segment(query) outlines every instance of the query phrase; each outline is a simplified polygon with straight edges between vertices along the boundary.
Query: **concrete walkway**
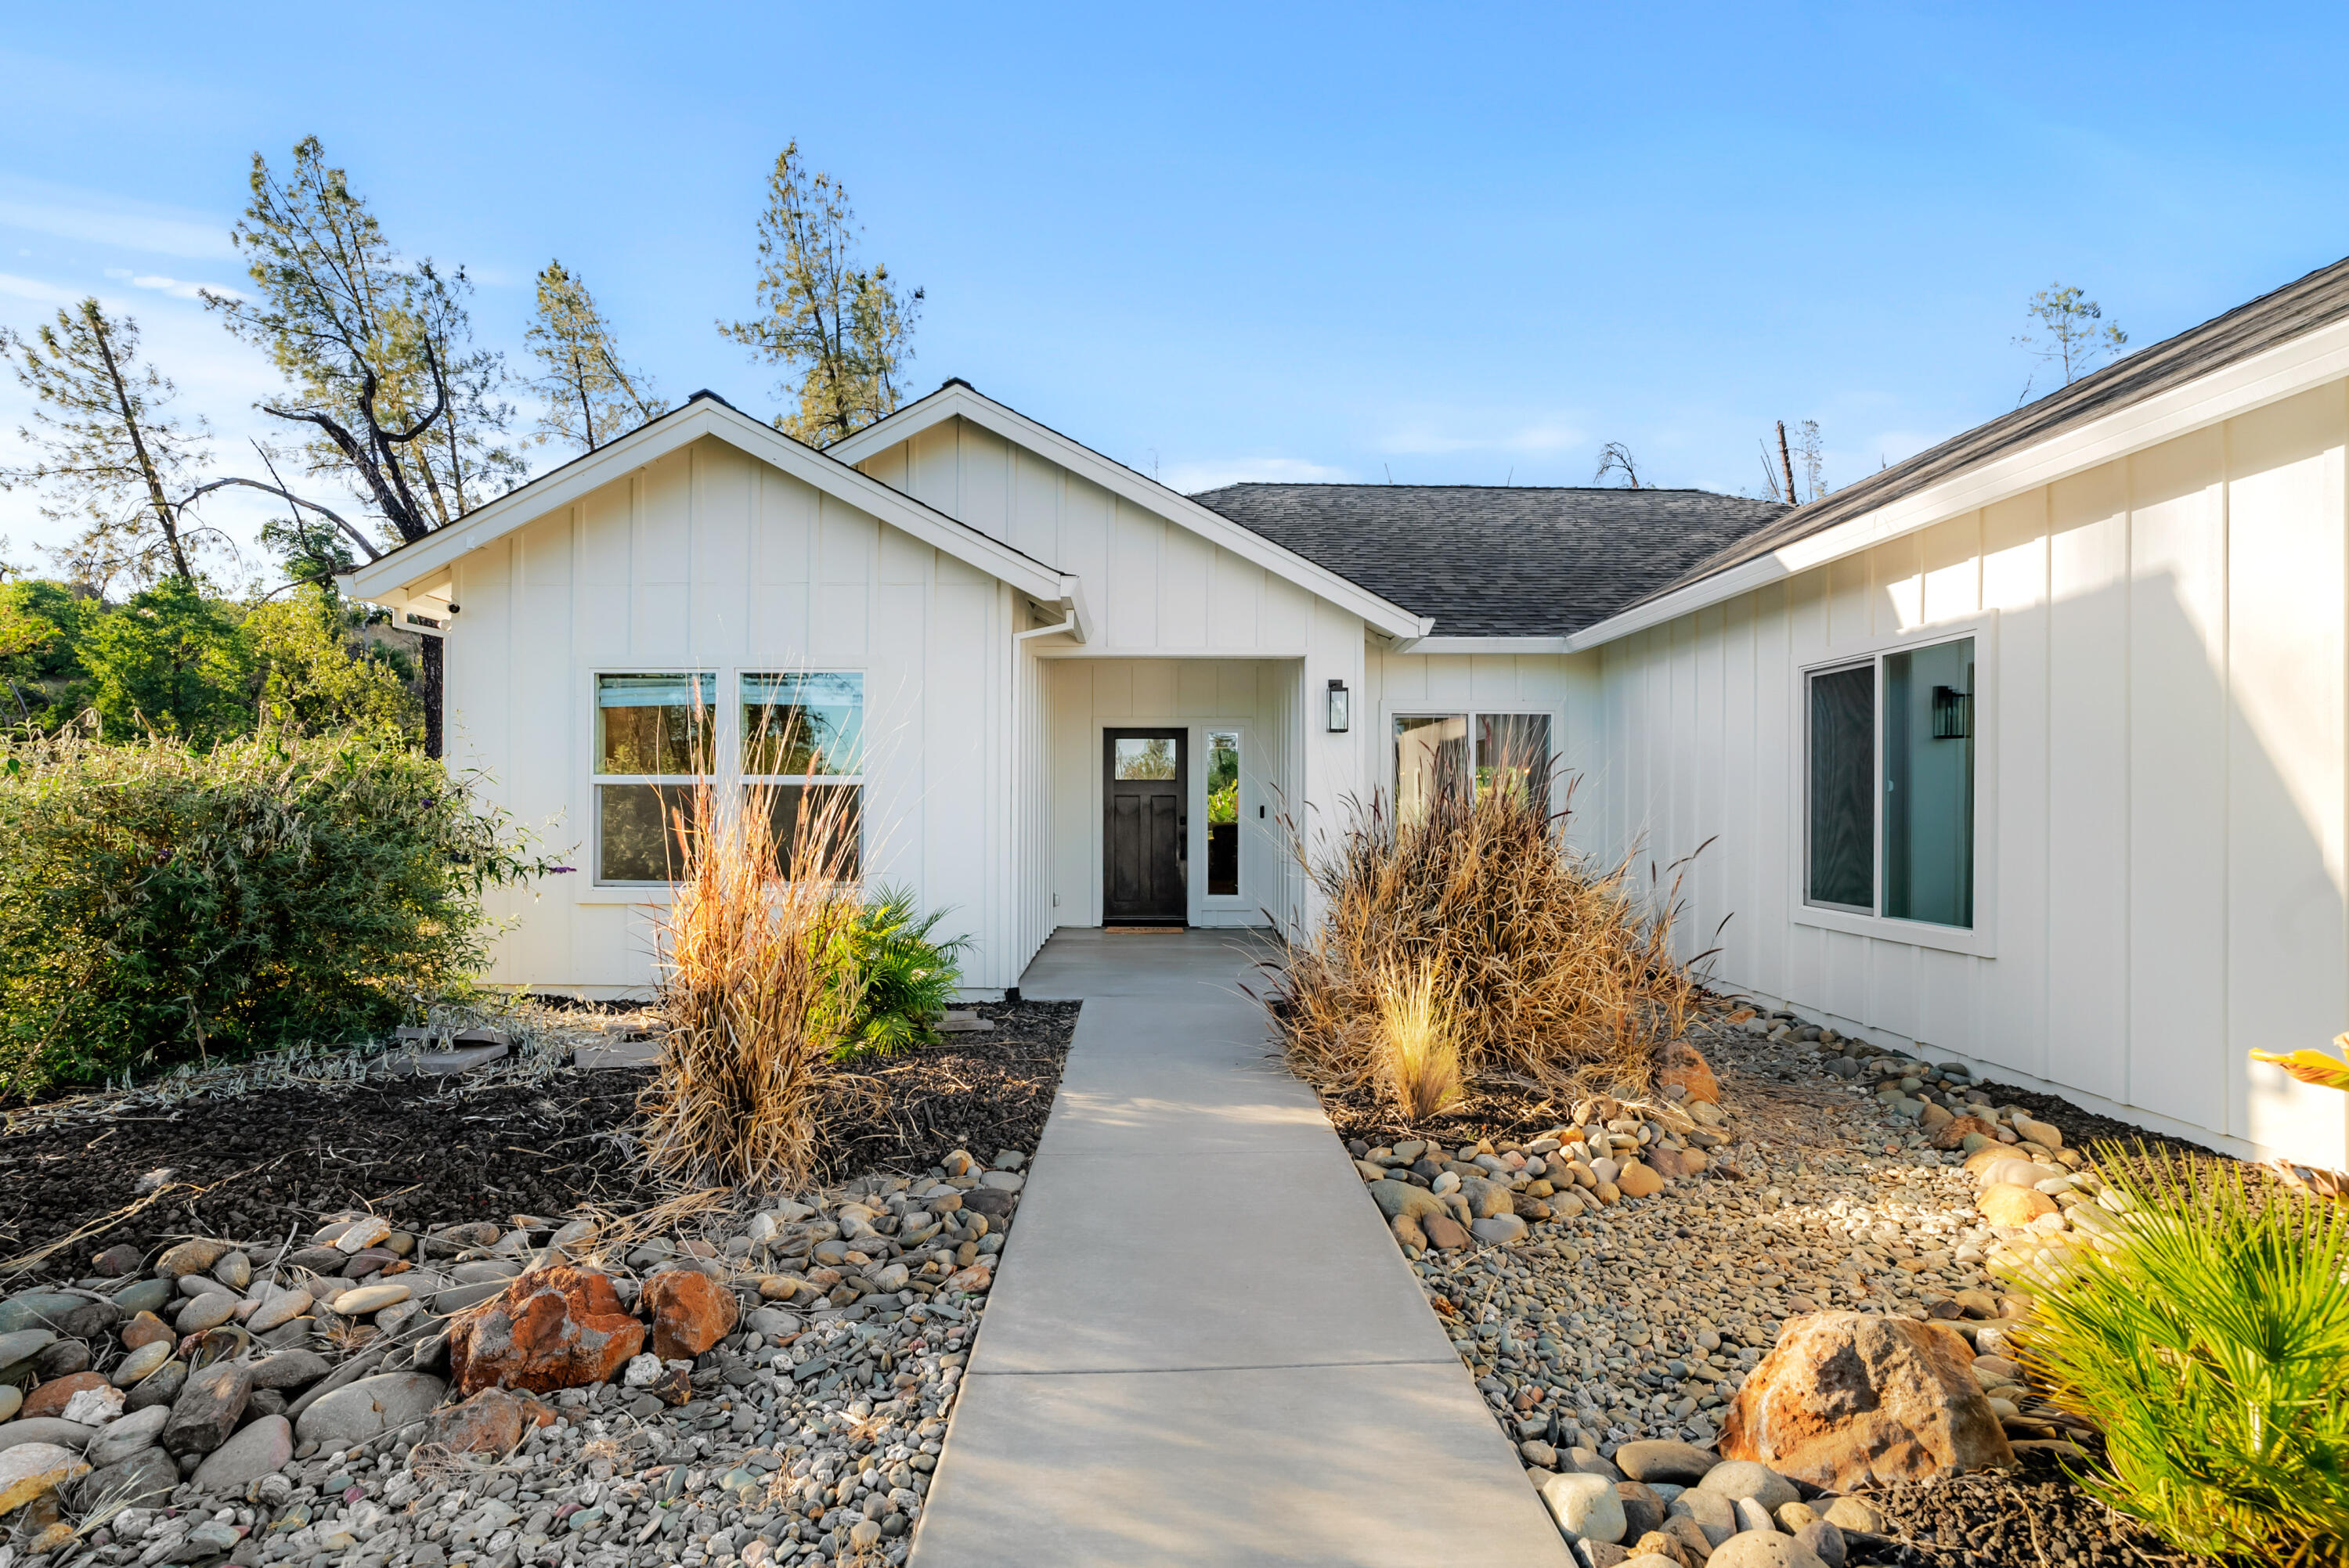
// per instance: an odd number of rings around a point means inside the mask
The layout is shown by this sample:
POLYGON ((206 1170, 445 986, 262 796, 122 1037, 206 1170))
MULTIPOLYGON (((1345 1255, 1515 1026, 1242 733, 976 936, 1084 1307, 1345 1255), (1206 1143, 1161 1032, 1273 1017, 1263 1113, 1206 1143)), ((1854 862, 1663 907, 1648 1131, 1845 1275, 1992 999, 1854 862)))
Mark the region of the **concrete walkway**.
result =
POLYGON ((1238 988, 1250 959, 1241 933, 1060 933, 1022 977, 1022 995, 1086 1002, 915 1542, 914 1568, 993 1565, 1429 1564, 1474 1558, 1533 1568, 1572 1559, 1423 1295, 1310 1091, 1268 1061, 1263 1014, 1238 988))

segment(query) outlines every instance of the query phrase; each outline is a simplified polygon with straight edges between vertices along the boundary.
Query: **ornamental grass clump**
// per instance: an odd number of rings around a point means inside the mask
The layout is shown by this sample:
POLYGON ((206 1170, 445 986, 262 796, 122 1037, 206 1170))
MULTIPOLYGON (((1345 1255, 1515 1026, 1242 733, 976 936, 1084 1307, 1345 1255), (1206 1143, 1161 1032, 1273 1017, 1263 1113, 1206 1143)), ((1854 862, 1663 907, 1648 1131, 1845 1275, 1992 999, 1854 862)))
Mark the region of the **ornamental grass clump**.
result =
POLYGON ((1412 968, 1391 968, 1381 975, 1376 995, 1385 1086, 1394 1103, 1413 1123, 1429 1119, 1458 1099, 1461 1088, 1461 1062, 1450 988, 1439 965, 1429 962, 1412 968))
POLYGON ((2349 1207, 2310 1201, 2245 1166, 2109 1145, 2096 1151, 2116 1221, 2109 1243, 2011 1274, 2037 1300, 2034 1313, 2013 1336, 2018 1357, 2064 1408, 2088 1419, 2105 1437, 2104 1461, 2083 1480, 2115 1508, 2138 1519, 2180 1550, 2228 1559, 2303 1568, 2349 1562, 2349 1207))
POLYGON ((863 906, 856 889, 857 822, 851 791, 806 792, 785 842, 775 823, 782 787, 753 784, 731 799, 706 782, 688 792, 668 819, 679 874, 657 930, 658 1005, 667 1024, 656 1075, 644 1094, 646 1156, 656 1170, 685 1184, 793 1191, 809 1180, 818 1161, 826 1064, 852 1042, 862 993, 850 937, 863 906))
POLYGON ((1350 805, 1345 823, 1325 842, 1309 846, 1291 825, 1292 851, 1321 898, 1320 924, 1287 944, 1273 1006, 1292 1068, 1327 1092, 1366 1091, 1394 1099, 1381 999, 1399 975, 1439 975, 1464 1078, 1506 1073, 1561 1092, 1587 1084, 1634 1094, 1649 1085, 1660 1046, 1683 1034, 1697 995, 1689 970, 1671 952, 1677 882, 1658 896, 1637 886, 1632 858, 1603 862, 1575 851, 1566 840, 1567 812, 1547 810, 1547 789, 1489 786, 1444 792, 1402 821, 1380 799, 1350 805))

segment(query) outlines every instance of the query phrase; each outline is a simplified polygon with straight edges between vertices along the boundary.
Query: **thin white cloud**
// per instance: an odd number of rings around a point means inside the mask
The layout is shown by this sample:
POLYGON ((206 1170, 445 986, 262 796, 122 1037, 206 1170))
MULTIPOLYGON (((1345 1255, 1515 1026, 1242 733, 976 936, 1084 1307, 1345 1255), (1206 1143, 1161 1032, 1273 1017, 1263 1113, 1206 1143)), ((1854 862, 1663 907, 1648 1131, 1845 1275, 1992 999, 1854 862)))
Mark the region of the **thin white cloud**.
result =
POLYGON ((146 274, 134 276, 129 279, 134 287, 157 291, 180 299, 199 300, 205 292, 240 301, 244 297, 239 291, 221 284, 187 282, 162 275, 146 274))
POLYGON ((1161 476, 1161 482, 1185 495, 1238 482, 1345 482, 1350 477, 1346 470, 1298 459, 1278 458, 1196 460, 1168 465, 1161 476))
POLYGON ((52 284, 14 274, 0 273, 0 294, 47 304, 68 304, 81 296, 73 291, 59 288, 52 284))
POLYGON ((228 221, 105 195, 12 180, 0 194, 0 228, 14 228, 55 238, 97 243, 130 251, 200 259, 233 257, 228 221))

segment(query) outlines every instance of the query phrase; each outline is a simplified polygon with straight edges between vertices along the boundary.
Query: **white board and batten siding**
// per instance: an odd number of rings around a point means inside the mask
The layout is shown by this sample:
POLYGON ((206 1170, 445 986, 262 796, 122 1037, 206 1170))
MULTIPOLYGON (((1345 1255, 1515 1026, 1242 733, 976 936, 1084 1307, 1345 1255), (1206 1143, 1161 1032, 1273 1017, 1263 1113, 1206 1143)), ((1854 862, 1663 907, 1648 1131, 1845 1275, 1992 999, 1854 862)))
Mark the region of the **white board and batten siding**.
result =
POLYGON ((492 900, 492 912, 518 922, 495 947, 492 983, 601 996, 642 990, 652 979, 652 915, 665 901, 657 890, 595 884, 593 686, 596 672, 717 670, 726 705, 733 671, 862 671, 865 699, 867 879, 912 886, 926 908, 951 906, 945 929, 978 939, 968 977, 974 989, 1010 985, 1031 948, 1015 899, 1013 593, 997 580, 719 440, 706 438, 676 450, 458 559, 452 594, 458 604, 446 707, 451 764, 482 769, 490 795, 580 870, 492 900))
MULTIPOLYGON (((1050 854, 1019 859, 1050 868, 1032 887, 1053 925, 1099 923, 1100 731, 1109 726, 1184 723, 1194 727, 1194 756, 1210 723, 1248 724, 1255 755, 1243 760, 1278 814, 1278 801, 1331 800, 1364 785, 1359 735, 1327 734, 1314 705, 1333 677, 1361 693, 1366 677, 1365 630, 1361 616, 1157 511, 969 420, 955 416, 858 460, 861 470, 1083 583, 1096 625, 1084 645, 1047 637, 1026 644, 1027 655, 1049 668, 1040 683, 1051 716, 1041 741, 1047 752, 1022 764, 1049 780, 1050 854), (1057 666, 1140 661, 1133 672, 1066 673, 1057 666), (1089 773, 1078 761, 1081 733, 1092 756, 1089 773), (1199 707, 1212 682, 1217 713, 1199 707), (1257 666, 1246 677, 1232 667, 1241 662, 1257 666)), ((1285 869, 1274 877, 1259 848, 1244 859, 1242 903, 1280 917, 1298 907, 1298 880, 1285 869)), ((1195 902, 1195 913, 1222 921, 1233 912, 1195 902)))
POLYGON ((1683 937, 1692 948, 1720 943, 1719 978, 1861 1028, 2230 1149, 2349 1166, 2349 1100, 2247 1060, 2245 1051, 2323 1046, 2349 1024, 2349 383, 2336 381, 1983 507, 1612 643, 1600 649, 1605 710, 1599 745, 1609 832, 1619 845, 1641 836, 1666 860, 1713 841, 1690 870, 1683 937), (1975 631, 1981 662, 1977 715, 1978 938, 1971 952, 1808 923, 1802 914, 1803 668, 1869 651, 1934 627, 1975 631))

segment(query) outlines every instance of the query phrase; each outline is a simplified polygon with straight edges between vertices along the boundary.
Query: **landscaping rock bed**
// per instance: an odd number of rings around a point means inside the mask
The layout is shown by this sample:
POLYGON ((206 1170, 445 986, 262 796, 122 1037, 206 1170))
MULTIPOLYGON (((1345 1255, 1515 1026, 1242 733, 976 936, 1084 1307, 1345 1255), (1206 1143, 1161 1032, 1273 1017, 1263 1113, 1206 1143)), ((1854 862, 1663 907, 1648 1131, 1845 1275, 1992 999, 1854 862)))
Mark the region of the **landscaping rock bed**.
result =
MULTIPOLYGON (((1564 1111, 1527 1090, 1516 1107, 1494 1093, 1475 1114, 1503 1133, 1446 1148, 1363 1139, 1371 1119, 1331 1108, 1357 1129, 1349 1147, 1470 1371, 1546 1496, 1589 1473, 1614 1480, 1624 1447, 1667 1442, 1718 1455, 1752 1449, 1756 1433, 1727 1431, 1741 1389, 1756 1376, 1797 1377, 1790 1363, 1764 1367, 1792 1322, 1829 1333, 1886 1315, 1906 1320, 1931 1374, 1953 1386, 1922 1405, 1976 1408, 1977 1428, 1945 1438, 1982 1462, 2023 1457, 2023 1470, 1985 1470, 1925 1485, 1885 1470, 1840 1480, 1780 1454, 1803 1503, 1817 1509, 1854 1484, 1879 1522, 1847 1535, 1846 1561, 1960 1568, 2182 1562, 2062 1476, 2055 1456, 2084 1460, 2095 1439, 2039 1398, 2003 1351, 2004 1326, 2030 1305, 1988 1272, 1993 1257, 2019 1264, 2047 1250, 2090 1245, 2113 1212, 2072 1142, 2113 1132, 2060 1102, 1976 1084, 1963 1068, 1896 1057, 1800 1022, 1721 1005, 1691 1037, 1708 1062, 1634 1104, 1594 1097, 1564 1111)), ((1611 1543, 1586 1542, 1585 1561, 1662 1568, 1629 1553, 1636 1530, 1611 1543)), ((1793 1544, 1784 1520, 1750 1519, 1793 1544)))
POLYGON ((60 1192, 88 1153, 108 1182, 156 1158, 208 1185, 193 1212, 264 1218, 264 1225, 194 1224, 185 1204, 160 1202, 46 1258, 48 1283, 0 1301, 0 1568, 276 1562, 351 1568, 657 1563, 750 1568, 768 1563, 902 1562, 1074 1020, 1074 1005, 982 1008, 995 1026, 892 1057, 843 1087, 833 1160, 863 1163, 854 1176, 805 1194, 657 1194, 634 1170, 626 1129, 641 1072, 559 1072, 540 1084, 489 1090, 290 1089, 179 1105, 175 1120, 56 1116, 1 1143, 20 1225, 86 1228, 114 1212, 111 1191, 60 1192), (397 1178, 430 1163, 421 1134, 437 1116, 446 1171, 333 1213, 302 1212, 327 1182, 397 1178), (1030 1130, 1025 1141, 936 1148, 946 1137, 1006 1127, 1030 1130), (271 1181, 218 1176, 259 1152, 271 1181), (504 1200, 529 1191, 561 1199, 524 1207, 504 1200), (561 1159, 548 1130, 575 1140, 561 1159))

